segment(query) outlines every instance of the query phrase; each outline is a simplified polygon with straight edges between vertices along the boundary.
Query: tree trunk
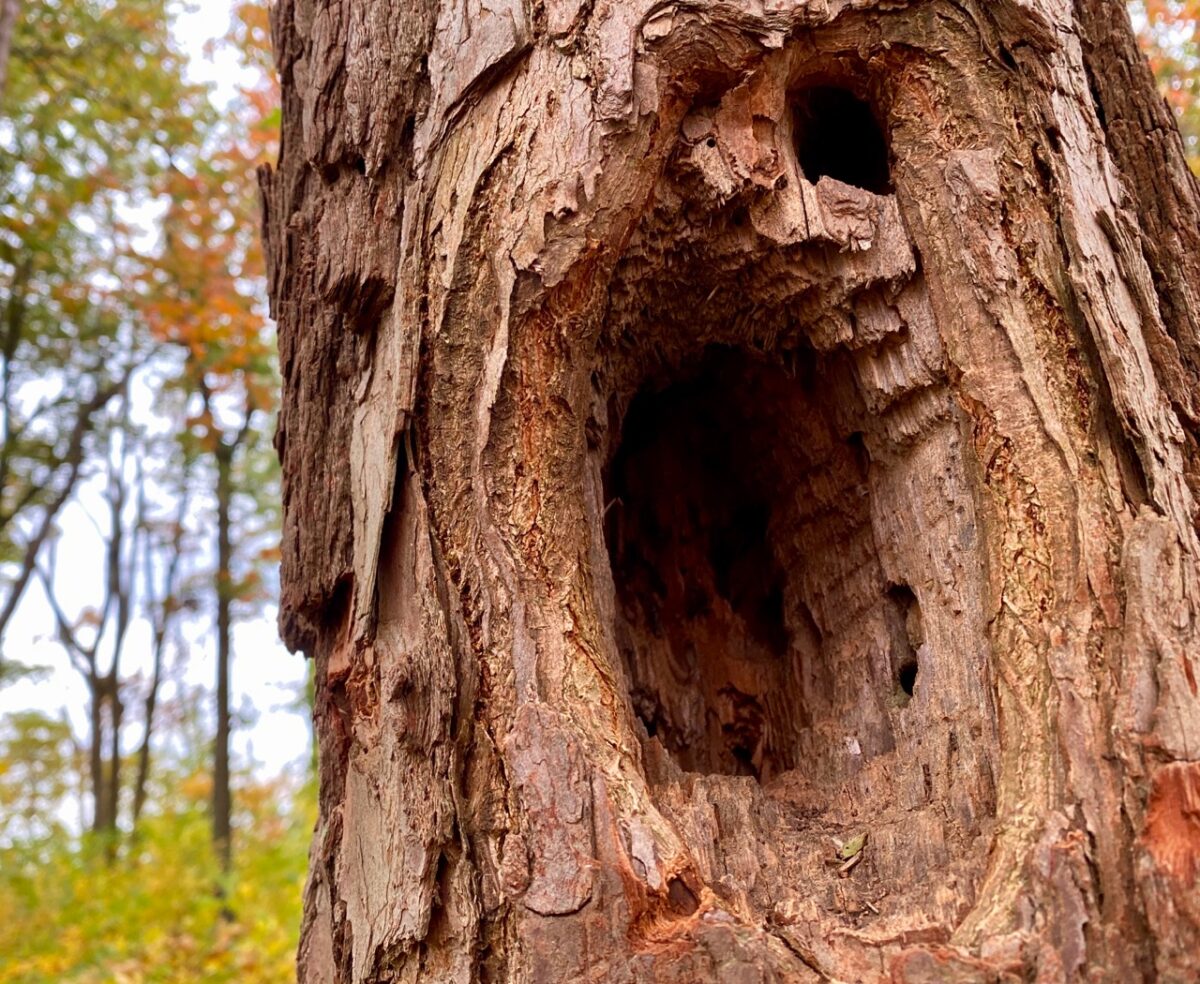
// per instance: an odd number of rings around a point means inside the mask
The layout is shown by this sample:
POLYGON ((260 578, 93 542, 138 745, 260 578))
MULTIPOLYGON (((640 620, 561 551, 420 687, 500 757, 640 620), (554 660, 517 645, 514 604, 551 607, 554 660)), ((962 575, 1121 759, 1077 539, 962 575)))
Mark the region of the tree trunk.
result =
POLYGON ((131 827, 136 831, 146 802, 157 702, 161 686, 169 632, 183 607, 178 592, 184 549, 185 522, 191 506, 190 485, 190 465, 185 463, 170 540, 166 547, 169 553, 161 587, 161 595, 157 597, 151 546, 147 541, 144 563, 146 574, 146 597, 151 610, 152 634, 152 670, 143 705, 144 730, 137 754, 137 769, 134 787, 131 827))
POLYGON ((217 607, 216 624, 217 647, 216 699, 217 711, 214 759, 213 812, 213 842, 222 873, 228 873, 231 868, 232 846, 230 767, 230 684, 232 572, 231 515, 233 489, 232 482, 232 467, 236 444, 218 435, 215 456, 217 471, 216 494, 217 518, 217 566, 215 578, 217 607))
POLYGON ((108 766, 104 795, 107 800, 105 808, 106 828, 105 854, 110 863, 116 860, 118 849, 120 797, 122 785, 122 762, 121 739, 123 720, 123 706, 120 693, 120 680, 115 667, 108 677, 109 712, 110 720, 108 766))
POLYGON ((0 104, 2 106, 7 87, 8 71, 12 41, 20 11, 20 0, 0 0, 0 104))
POLYGON ((94 834, 112 830, 115 826, 115 817, 110 821, 108 814, 109 798, 106 794, 106 777, 104 761, 104 705, 107 698, 103 688, 104 680, 93 672, 87 678, 89 693, 89 771, 93 808, 91 828, 94 834))
POLYGON ((1107 0, 656 2, 649 0, 278 2, 272 15, 285 104, 280 168, 264 175, 265 227, 285 389, 277 441, 284 467, 283 636, 316 659, 321 791, 299 959, 301 981, 1192 981, 1200 972, 1200 610, 1196 496, 1200 489, 1200 195, 1120 3, 1107 0))

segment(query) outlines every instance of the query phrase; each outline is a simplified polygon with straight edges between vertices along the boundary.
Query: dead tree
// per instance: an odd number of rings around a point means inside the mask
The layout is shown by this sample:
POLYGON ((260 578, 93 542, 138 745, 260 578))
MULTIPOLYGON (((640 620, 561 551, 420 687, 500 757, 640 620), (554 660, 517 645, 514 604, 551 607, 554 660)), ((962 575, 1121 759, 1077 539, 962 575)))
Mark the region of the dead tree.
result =
POLYGON ((277 443, 284 465, 283 636, 316 659, 321 792, 300 954, 301 981, 1193 981, 1200 972, 1200 576, 1196 498, 1200 485, 1200 197, 1176 131, 1116 0, 501 0, 279 1, 272 16, 284 95, 282 160, 263 180, 271 285, 285 386, 277 443))

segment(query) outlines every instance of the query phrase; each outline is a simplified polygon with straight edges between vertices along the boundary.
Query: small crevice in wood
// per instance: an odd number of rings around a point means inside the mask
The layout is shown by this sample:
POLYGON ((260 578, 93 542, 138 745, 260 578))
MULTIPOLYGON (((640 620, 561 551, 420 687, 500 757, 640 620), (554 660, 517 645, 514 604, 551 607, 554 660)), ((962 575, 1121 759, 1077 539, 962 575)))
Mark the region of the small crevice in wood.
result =
POLYGON ((914 697, 917 678, 919 671, 919 652, 925 641, 919 603, 915 593, 906 585, 892 585, 886 592, 890 609, 888 613, 892 637, 891 650, 895 667, 895 675, 898 689, 897 700, 899 706, 906 706, 909 700, 914 697))

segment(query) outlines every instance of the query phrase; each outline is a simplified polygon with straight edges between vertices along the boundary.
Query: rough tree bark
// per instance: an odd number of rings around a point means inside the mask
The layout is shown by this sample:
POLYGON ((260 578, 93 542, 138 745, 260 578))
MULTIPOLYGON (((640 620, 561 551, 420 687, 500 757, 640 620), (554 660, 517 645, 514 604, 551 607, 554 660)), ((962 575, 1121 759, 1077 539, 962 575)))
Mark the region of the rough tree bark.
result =
POLYGON ((321 791, 299 959, 301 981, 1187 981, 1200 974, 1200 575, 1196 497, 1200 487, 1200 199, 1177 133, 1115 0, 375 0, 279 0, 272 15, 285 101, 280 167, 263 175, 265 227, 285 386, 277 443, 284 464, 283 636, 316 659, 321 791))

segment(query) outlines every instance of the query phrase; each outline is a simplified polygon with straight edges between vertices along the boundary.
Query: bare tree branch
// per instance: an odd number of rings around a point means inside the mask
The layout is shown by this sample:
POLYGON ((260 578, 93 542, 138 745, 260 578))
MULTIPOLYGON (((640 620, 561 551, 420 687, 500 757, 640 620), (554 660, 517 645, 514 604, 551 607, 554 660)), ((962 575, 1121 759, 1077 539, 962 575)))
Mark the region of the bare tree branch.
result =
POLYGON ((80 407, 64 460, 67 470, 65 480, 47 504, 35 532, 26 546, 19 573, 10 587, 0 615, 0 662, 3 658, 3 637, 8 625, 35 570, 37 558, 51 531, 58 514, 73 492, 79 478, 84 459, 85 441, 92 428, 93 416, 124 388, 132 370, 126 370, 121 377, 100 388, 92 398, 80 407))

